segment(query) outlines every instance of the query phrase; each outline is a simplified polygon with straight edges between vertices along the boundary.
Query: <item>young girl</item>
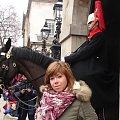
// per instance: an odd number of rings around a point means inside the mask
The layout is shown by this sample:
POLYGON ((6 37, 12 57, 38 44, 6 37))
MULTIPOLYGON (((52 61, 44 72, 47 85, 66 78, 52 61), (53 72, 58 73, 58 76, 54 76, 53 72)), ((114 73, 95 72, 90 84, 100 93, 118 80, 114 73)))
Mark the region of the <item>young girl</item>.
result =
POLYGON ((40 104, 41 106, 37 108, 35 116, 35 120, 97 120, 97 116, 95 112, 90 103, 91 91, 89 87, 83 81, 77 82, 74 77, 70 68, 67 63, 60 61, 55 61, 48 66, 45 76, 45 86, 41 86, 41 90, 43 93, 42 100, 41 98, 40 104))

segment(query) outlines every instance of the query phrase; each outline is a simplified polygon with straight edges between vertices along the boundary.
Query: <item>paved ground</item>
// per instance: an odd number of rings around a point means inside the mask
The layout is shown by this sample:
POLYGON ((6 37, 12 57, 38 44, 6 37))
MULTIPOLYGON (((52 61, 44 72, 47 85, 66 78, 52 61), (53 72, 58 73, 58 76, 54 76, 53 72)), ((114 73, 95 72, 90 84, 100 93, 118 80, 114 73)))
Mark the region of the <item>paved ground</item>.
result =
MULTIPOLYGON (((0 120, 18 120, 14 118, 11 118, 11 116, 7 116, 6 117, 4 116, 4 110, 3 107, 6 104, 6 101, 4 101, 2 97, 0 98, 0 120), (9 117, 9 119, 8 118, 9 117), (4 118, 4 119, 3 119, 4 118), (11 119, 10 118, 11 118, 11 119)), ((28 117, 25 119, 28 120, 28 117)))
POLYGON ((0 98, 0 120, 3 120, 4 113, 3 115, 4 110, 3 107, 6 102, 2 99, 4 98, 0 98))
POLYGON ((5 117, 4 112, 3 106, 6 104, 6 100, 5 102, 1 96, 0 101, 0 120, 18 120, 15 118, 10 117, 12 116, 6 115, 5 117))

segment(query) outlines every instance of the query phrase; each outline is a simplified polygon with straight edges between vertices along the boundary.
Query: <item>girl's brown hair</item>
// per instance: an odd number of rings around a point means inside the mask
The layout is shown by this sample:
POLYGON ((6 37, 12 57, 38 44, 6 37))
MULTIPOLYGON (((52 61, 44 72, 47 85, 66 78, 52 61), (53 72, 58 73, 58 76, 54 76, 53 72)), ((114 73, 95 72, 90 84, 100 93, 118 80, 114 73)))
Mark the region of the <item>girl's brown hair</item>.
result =
POLYGON ((51 87, 50 82, 50 77, 52 77, 52 76, 57 74, 59 72, 65 75, 67 79, 68 83, 68 90, 72 90, 73 88, 74 81, 76 80, 75 77, 74 77, 70 67, 68 64, 62 61, 56 61, 52 63, 51 63, 48 67, 46 71, 45 77, 45 81, 44 81, 46 85, 49 85, 47 86, 51 87))

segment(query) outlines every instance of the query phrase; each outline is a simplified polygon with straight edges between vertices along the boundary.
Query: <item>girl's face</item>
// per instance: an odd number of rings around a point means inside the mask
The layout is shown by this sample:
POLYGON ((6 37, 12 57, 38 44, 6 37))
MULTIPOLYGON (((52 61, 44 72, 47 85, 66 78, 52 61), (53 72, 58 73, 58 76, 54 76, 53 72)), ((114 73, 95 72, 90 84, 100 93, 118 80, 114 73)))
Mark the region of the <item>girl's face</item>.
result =
POLYGON ((57 74, 52 76, 51 78, 50 76, 50 81, 51 87, 52 87, 54 91, 60 92, 65 90, 67 86, 67 79, 65 75, 61 73, 58 72, 57 74))

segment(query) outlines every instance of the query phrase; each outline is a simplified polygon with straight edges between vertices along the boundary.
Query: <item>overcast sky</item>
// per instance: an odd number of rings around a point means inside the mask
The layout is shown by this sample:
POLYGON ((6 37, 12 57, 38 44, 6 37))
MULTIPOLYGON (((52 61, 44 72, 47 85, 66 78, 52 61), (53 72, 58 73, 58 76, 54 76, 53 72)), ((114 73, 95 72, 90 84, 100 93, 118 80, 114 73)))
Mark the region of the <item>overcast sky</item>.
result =
POLYGON ((24 11, 25 13, 27 8, 28 2, 28 0, 0 0, 0 6, 2 7, 6 7, 10 5, 14 6, 19 17, 22 18, 23 14, 24 11))

